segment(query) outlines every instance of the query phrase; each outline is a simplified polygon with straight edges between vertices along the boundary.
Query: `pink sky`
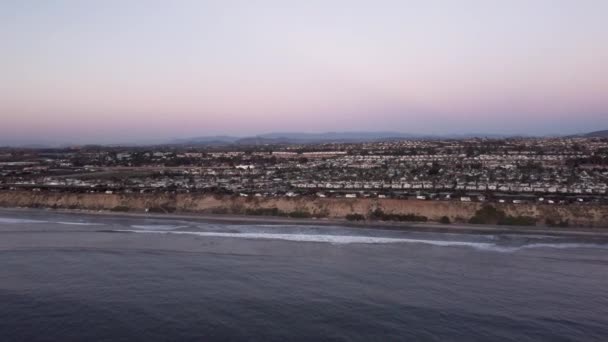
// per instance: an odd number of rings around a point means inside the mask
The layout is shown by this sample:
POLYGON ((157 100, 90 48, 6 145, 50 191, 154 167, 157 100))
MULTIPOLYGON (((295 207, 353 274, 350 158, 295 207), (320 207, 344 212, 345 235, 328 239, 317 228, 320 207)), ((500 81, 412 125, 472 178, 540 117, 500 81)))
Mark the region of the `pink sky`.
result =
POLYGON ((476 1, 311 1, 305 2, 253 1, 59 1, 27 4, 14 0, 0 3, 0 72, 2 79, 0 86, 0 143, 34 140, 69 142, 124 142, 219 134, 245 135, 275 131, 320 131, 387 130, 428 134, 473 132, 541 134, 571 133, 608 128, 608 30, 604 19, 608 16, 608 2, 600 0, 476 1))

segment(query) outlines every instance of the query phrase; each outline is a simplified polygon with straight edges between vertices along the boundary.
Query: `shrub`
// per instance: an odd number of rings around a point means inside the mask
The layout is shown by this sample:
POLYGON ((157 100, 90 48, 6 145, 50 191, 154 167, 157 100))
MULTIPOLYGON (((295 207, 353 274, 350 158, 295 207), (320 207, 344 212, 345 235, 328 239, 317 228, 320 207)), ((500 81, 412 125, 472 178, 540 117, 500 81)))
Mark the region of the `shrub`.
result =
POLYGON ((526 226, 532 226, 536 225, 536 218, 527 216, 508 216, 498 222, 499 225, 505 225, 526 226))
POLYGON ((245 211, 246 215, 263 216, 279 216, 280 212, 278 208, 274 207, 275 208, 264 208, 248 209, 245 211))
POLYGON ((528 216, 507 216, 504 211, 496 209, 496 208, 490 205, 486 205, 478 210, 475 214, 469 221, 469 223, 474 224, 490 224, 505 225, 528 226, 532 226, 536 225, 536 218, 528 216))
POLYGON ((377 208, 368 215, 370 220, 381 220, 383 219, 385 215, 381 208, 377 208))
POLYGON ((288 216, 294 218, 311 218, 312 216, 309 212, 305 211, 296 211, 288 213, 288 216))
POLYGON ((469 221, 469 223, 474 224, 497 224, 506 217, 504 211, 496 209, 496 208, 490 205, 484 205, 481 209, 477 210, 475 214, 469 221))
POLYGON ((166 205, 162 205, 158 207, 153 207, 149 208, 149 212, 152 213, 171 213, 175 212, 177 208, 168 206, 166 205))
POLYGON ((168 206, 162 206, 162 210, 163 208, 166 212, 171 213, 175 212, 177 209, 176 207, 168 206))
POLYGON ((361 221, 365 220, 365 216, 357 213, 353 213, 346 215, 346 219, 349 221, 361 221))
POLYGON ((445 224, 451 224, 451 222, 450 218, 446 216, 442 216, 439 221, 440 223, 445 224))
POLYGON ((564 227, 569 227, 569 220, 561 220, 557 221, 551 218, 548 218, 545 220, 545 224, 550 227, 561 227, 566 228, 564 227))
POLYGON ((213 214, 215 214, 222 215, 230 213, 228 212, 230 211, 226 208, 220 207, 216 207, 218 208, 213 208, 209 211, 213 214))

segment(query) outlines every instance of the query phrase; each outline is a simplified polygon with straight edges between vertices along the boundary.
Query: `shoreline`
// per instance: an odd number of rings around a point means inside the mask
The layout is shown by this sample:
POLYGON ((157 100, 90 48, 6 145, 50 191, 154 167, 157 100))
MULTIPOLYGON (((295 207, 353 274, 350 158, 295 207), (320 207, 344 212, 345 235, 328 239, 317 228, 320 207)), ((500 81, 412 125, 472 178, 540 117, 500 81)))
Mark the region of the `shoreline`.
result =
MULTIPOLYGON (((205 194, 135 194, 79 194, 55 192, 0 191, 0 207, 45 208, 91 211, 101 210, 116 213, 145 213, 147 208, 151 213, 207 217, 211 219, 224 218, 232 219, 280 222, 307 222, 307 220, 284 220, 287 216, 306 219, 316 217, 315 222, 335 222, 357 226, 361 223, 346 220, 348 215, 357 214, 367 217, 370 213, 380 209, 382 213, 377 219, 405 218, 402 222, 378 221, 372 222, 391 227, 395 225, 413 227, 425 221, 424 228, 436 222, 435 229, 442 229, 447 226, 438 223, 446 217, 451 223, 452 230, 457 226, 463 229, 472 229, 477 227, 468 226, 470 219, 476 216, 485 205, 480 202, 421 201, 397 199, 358 198, 352 199, 289 197, 263 198, 205 194), (385 213, 388 217, 382 217, 385 213)), ((570 227, 553 227, 565 221, 574 231, 608 229, 608 205, 576 205, 566 206, 542 204, 498 204, 490 206, 506 217, 510 217, 513 224, 526 225, 530 218, 536 222, 535 227, 519 227, 503 225, 494 228, 505 230, 528 230, 532 228, 544 229, 554 231, 568 230, 570 227), (554 225, 548 226, 544 224, 550 219, 554 221, 554 225)), ((496 222, 490 219, 480 222, 496 222)))
POLYGON ((270 216, 233 215, 221 214, 202 214, 183 212, 169 213, 117 212, 105 210, 35 208, 18 207, 0 207, 0 214, 14 212, 58 213, 63 214, 114 217, 171 220, 191 220, 209 223, 238 224, 300 225, 319 226, 338 226, 352 228, 400 231, 469 234, 516 234, 523 235, 540 234, 557 236, 584 237, 608 237, 608 228, 568 228, 517 226, 491 225, 478 225, 458 223, 444 224, 431 222, 419 223, 406 222, 372 221, 368 220, 355 222, 344 219, 328 218, 294 218, 270 216))

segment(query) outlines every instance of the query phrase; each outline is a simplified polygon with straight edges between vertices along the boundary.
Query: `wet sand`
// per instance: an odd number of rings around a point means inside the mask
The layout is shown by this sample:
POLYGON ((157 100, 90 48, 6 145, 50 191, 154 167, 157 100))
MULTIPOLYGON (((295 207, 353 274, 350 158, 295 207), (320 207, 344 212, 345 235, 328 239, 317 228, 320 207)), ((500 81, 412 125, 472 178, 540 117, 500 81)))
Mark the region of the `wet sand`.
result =
POLYGON ((608 237, 608 228, 577 228, 573 227, 563 228, 554 227, 485 225, 476 225, 459 223, 443 224, 432 222, 419 223, 409 222, 363 221, 354 222, 343 219, 334 219, 296 218, 264 216, 231 215, 184 213, 161 214, 155 213, 120 212, 83 210, 51 209, 16 208, 0 208, 0 213, 20 212, 45 213, 45 212, 54 213, 102 216, 142 218, 179 220, 184 219, 209 223, 239 224, 298 225, 325 226, 341 226, 355 228, 427 232, 465 233, 484 234, 539 234, 552 235, 598 237, 608 237))

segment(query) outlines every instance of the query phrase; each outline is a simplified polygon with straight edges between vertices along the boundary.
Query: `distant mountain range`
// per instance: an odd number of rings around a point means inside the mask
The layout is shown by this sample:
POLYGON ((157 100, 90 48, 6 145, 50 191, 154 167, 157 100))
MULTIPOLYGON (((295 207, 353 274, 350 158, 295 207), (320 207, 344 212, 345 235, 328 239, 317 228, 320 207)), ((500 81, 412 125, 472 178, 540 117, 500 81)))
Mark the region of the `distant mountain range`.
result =
POLYGON ((264 134, 247 137, 225 136, 207 136, 183 139, 174 139, 167 144, 176 145, 255 145, 280 144, 303 144, 326 143, 353 143, 396 140, 405 139, 446 138, 463 139, 461 138, 479 137, 502 138, 509 135, 468 134, 448 135, 429 135, 394 132, 389 131, 373 132, 360 131, 358 132, 336 132, 314 133, 288 132, 280 132, 264 134))
MULTIPOLYGON (((318 133, 282 132, 270 133, 244 137, 223 135, 175 139, 163 142, 147 142, 112 144, 100 144, 100 146, 141 146, 164 145, 201 146, 251 145, 302 144, 335 143, 353 143, 413 139, 462 139, 476 137, 494 138, 525 137, 521 135, 471 133, 467 134, 448 134, 444 135, 416 134, 387 131, 374 132, 370 131, 360 131, 356 132, 332 132, 318 133)), ((64 147, 76 145, 72 144, 45 143, 41 142, 17 143, 0 140, 0 146, 15 146, 33 148, 64 147)), ((562 136, 566 137, 608 137, 608 130, 586 133, 562 136)))
MULTIPOLYGON (((435 135, 427 134, 417 134, 387 131, 374 132, 372 131, 360 131, 356 132, 336 132, 314 133, 290 132, 282 132, 270 133, 247 137, 225 136, 212 136, 182 139, 175 139, 168 144, 189 145, 256 145, 279 144, 303 144, 326 143, 353 143, 396 140, 405 139, 461 139, 478 137, 493 138, 534 137, 532 136, 509 134, 489 134, 479 133, 435 135)), ((562 135, 565 137, 608 137, 608 130, 604 130, 572 135, 562 135)))
POLYGON ((228 136, 204 136, 202 137, 187 138, 175 139, 166 143, 170 144, 181 145, 183 144, 196 145, 219 145, 232 144, 241 139, 240 137, 228 136))
POLYGON ((373 141, 397 139, 418 138, 424 137, 411 134, 395 132, 337 132, 315 133, 285 132, 278 132, 246 137, 224 136, 209 136, 184 139, 175 139, 168 144, 189 145, 224 145, 228 144, 243 145, 287 144, 327 143, 334 142, 352 143, 369 141, 373 141))
POLYGON ((600 131, 597 131, 584 134, 582 136, 586 137, 597 138, 608 138, 608 130, 604 130, 600 131))

